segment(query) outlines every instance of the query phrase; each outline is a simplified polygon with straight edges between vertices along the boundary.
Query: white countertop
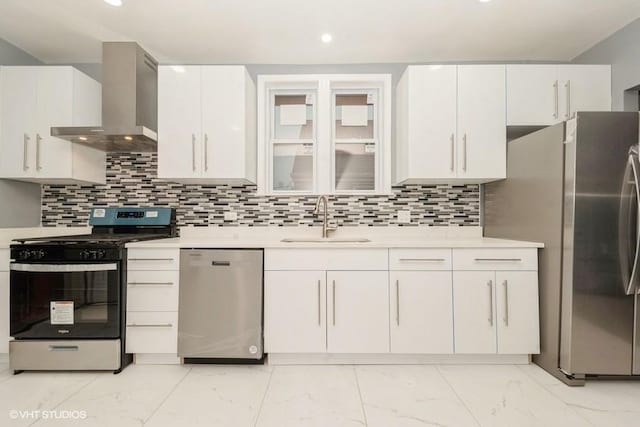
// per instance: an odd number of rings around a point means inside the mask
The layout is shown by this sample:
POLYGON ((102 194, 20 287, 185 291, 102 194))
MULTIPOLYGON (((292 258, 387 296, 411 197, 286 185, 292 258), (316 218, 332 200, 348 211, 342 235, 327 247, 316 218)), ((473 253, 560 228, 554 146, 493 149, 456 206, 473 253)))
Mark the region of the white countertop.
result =
POLYGON ((88 227, 18 227, 16 228, 0 228, 0 249, 8 249, 14 239, 19 238, 27 238, 53 236, 66 235, 74 235, 90 233, 92 228, 88 227))
POLYGON ((370 242, 337 242, 328 240, 320 242, 282 242, 283 238, 320 238, 322 229, 317 227, 187 227, 181 229, 181 237, 146 241, 127 244, 127 248, 543 248, 543 243, 488 238, 482 237, 482 227, 345 227, 332 234, 331 238, 343 239, 348 238, 369 238, 370 242))

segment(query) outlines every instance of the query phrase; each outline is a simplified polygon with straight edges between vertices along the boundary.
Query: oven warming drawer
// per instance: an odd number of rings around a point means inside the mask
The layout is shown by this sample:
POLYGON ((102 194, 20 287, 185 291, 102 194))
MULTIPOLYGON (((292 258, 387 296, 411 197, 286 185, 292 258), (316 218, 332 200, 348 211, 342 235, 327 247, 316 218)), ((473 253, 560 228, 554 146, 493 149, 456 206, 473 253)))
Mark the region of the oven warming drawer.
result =
POLYGON ((15 371, 28 370, 119 370, 121 365, 121 341, 117 340, 18 340, 10 341, 10 368, 15 371))

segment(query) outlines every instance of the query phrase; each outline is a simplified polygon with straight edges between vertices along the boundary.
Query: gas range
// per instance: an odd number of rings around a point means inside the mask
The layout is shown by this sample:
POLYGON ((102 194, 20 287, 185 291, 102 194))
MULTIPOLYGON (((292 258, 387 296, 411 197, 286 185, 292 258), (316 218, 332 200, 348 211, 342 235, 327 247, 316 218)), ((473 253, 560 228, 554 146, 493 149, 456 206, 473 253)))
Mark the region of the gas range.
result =
POLYGON ((125 353, 126 330, 125 325, 127 280, 126 275, 126 244, 137 241, 175 237, 177 233, 175 209, 167 208, 96 208, 92 209, 89 223, 92 227, 92 234, 82 235, 16 239, 11 248, 10 281, 10 333, 14 340, 10 342, 10 365, 15 372, 26 370, 112 370, 117 373, 132 361, 132 355, 125 353))

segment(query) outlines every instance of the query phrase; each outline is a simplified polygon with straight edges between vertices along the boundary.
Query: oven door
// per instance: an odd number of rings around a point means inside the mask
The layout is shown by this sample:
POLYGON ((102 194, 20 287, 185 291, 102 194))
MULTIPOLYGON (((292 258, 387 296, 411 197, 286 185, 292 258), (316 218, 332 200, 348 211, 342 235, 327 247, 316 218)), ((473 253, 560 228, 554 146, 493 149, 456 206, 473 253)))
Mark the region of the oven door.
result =
POLYGON ((13 262, 10 266, 10 333, 15 339, 88 338, 118 338, 120 334, 120 271, 118 263, 73 264, 42 264, 13 262))

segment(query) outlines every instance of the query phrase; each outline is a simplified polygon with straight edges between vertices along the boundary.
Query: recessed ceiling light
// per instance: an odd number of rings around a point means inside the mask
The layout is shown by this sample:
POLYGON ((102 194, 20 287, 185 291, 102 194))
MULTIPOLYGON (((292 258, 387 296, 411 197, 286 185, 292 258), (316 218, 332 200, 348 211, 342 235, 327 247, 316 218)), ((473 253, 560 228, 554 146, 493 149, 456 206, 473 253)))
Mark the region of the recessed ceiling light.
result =
POLYGON ((87 138, 82 136, 81 135, 78 139, 82 141, 87 141, 87 138))
POLYGON ((332 35, 329 33, 323 33, 321 37, 321 41, 324 43, 330 43, 332 40, 332 35))
POLYGON ((130 136, 124 136, 124 139, 128 141, 132 141, 134 139, 130 136))
POLYGON ((122 0, 104 0, 105 2, 106 3, 112 6, 114 6, 118 7, 122 5, 122 0))
POLYGON ((184 67, 183 66, 175 65, 171 67, 174 72, 180 73, 184 73, 186 71, 184 67))

